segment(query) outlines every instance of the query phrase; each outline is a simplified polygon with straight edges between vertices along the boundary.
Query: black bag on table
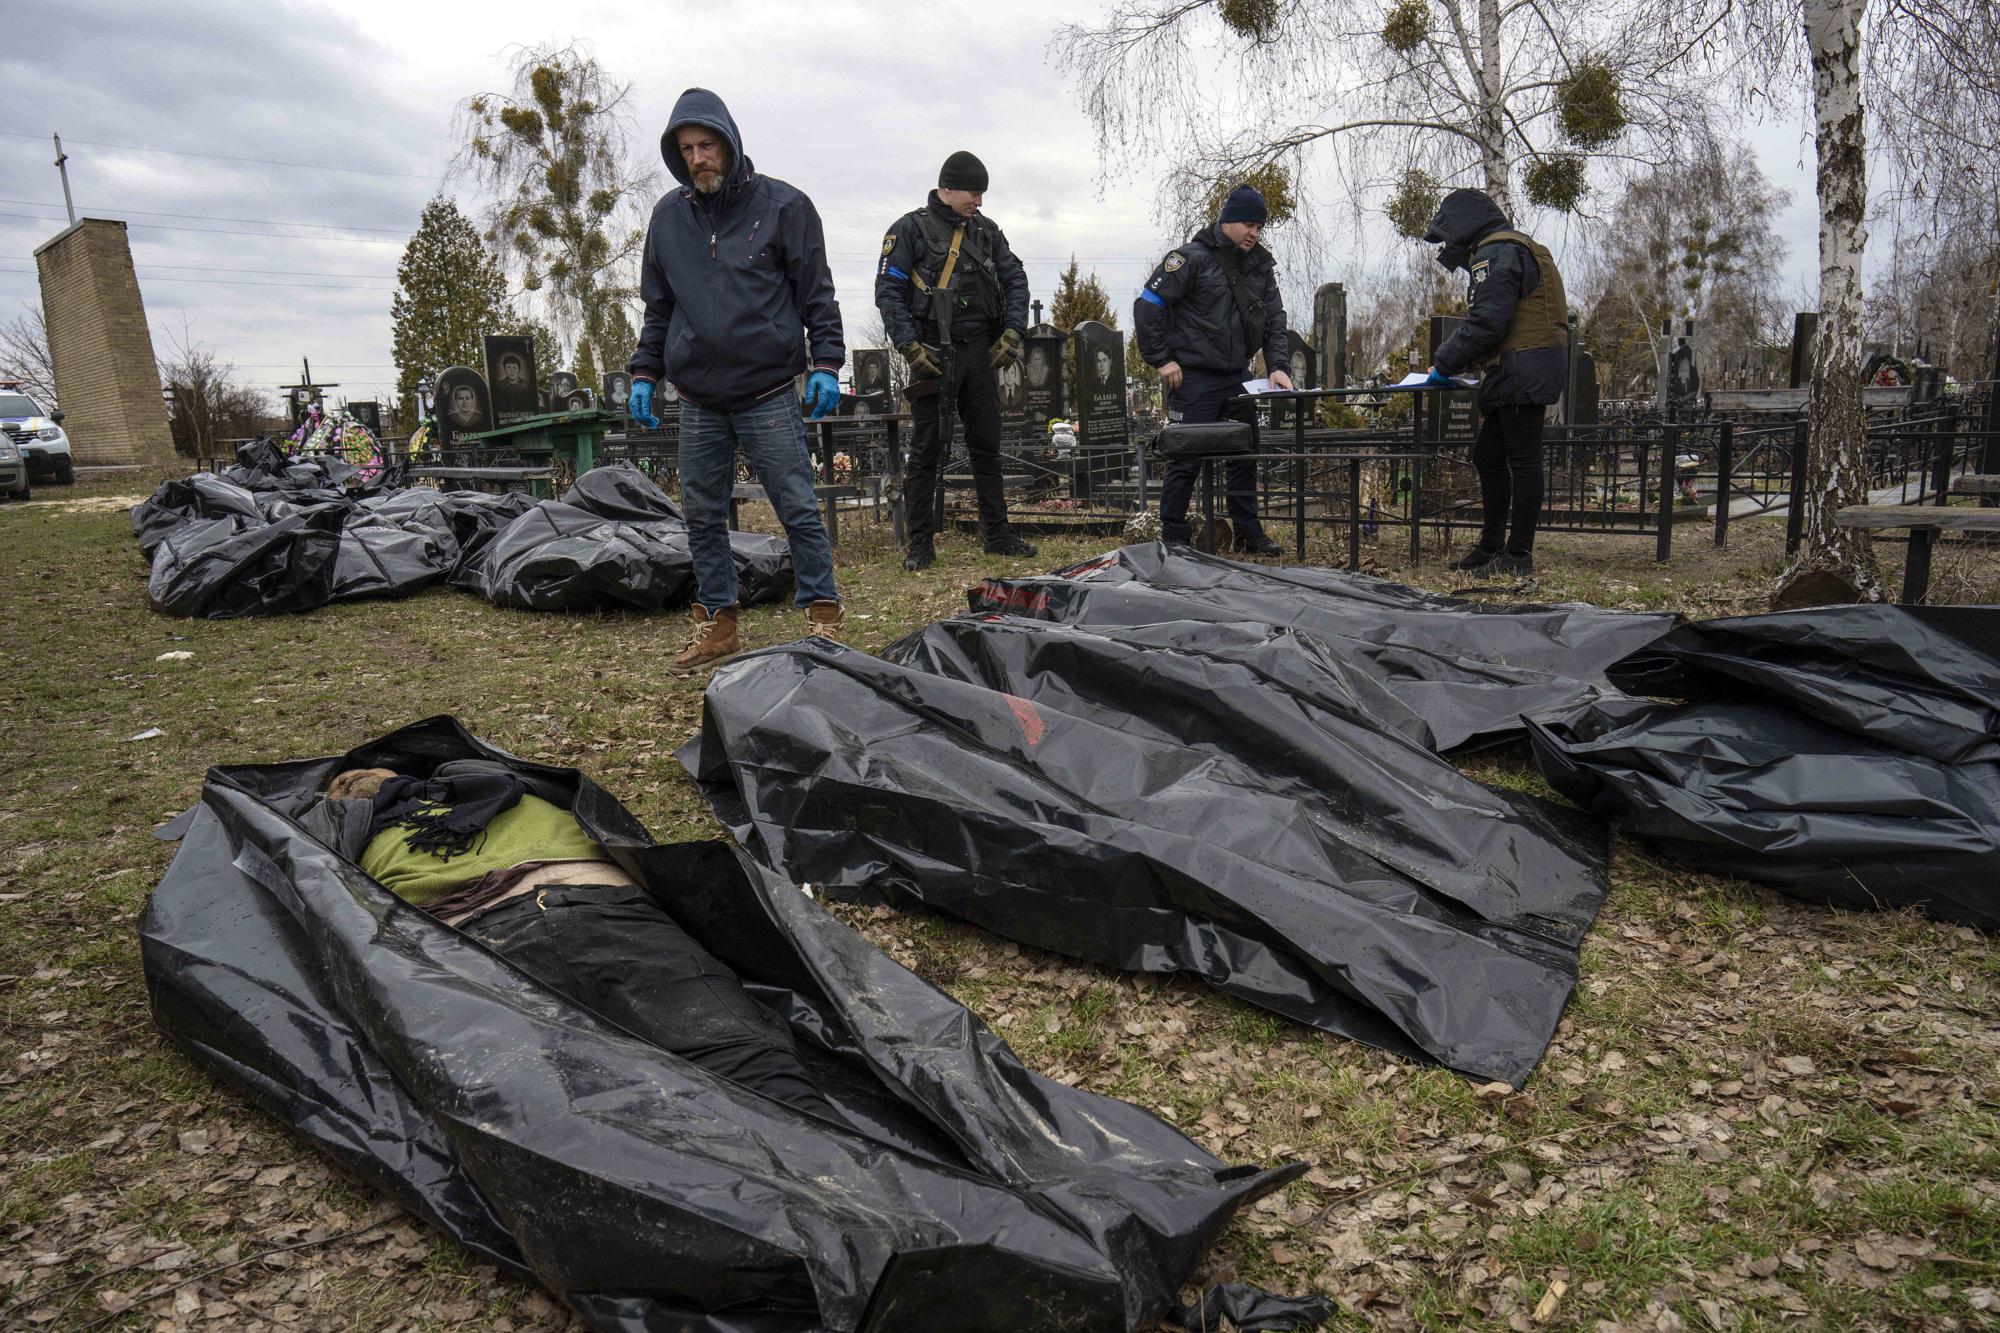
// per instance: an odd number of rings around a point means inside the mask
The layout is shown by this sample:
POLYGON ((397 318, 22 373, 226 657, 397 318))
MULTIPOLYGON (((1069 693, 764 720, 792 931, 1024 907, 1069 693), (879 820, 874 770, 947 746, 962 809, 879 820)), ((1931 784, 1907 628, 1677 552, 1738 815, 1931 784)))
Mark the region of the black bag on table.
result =
POLYGON ((1246 421, 1225 421, 1199 423, 1176 422, 1166 425, 1156 438, 1154 452, 1157 457, 1168 460, 1246 455, 1254 451, 1252 426, 1246 421))

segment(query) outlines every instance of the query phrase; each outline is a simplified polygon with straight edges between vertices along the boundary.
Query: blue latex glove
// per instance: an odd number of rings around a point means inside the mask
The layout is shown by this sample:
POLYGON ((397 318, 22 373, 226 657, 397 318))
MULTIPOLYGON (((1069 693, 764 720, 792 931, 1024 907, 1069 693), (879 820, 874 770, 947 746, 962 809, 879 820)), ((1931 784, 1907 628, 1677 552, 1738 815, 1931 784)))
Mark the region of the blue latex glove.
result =
POLYGON ((1430 369, 1425 383, 1427 387, 1456 387, 1452 378, 1443 374, 1434 364, 1430 369))
POLYGON ((836 376, 831 371, 817 370, 809 377, 804 403, 809 417, 816 420, 825 417, 837 408, 840 397, 840 390, 836 376))
POLYGON ((628 412, 631 417, 649 429, 658 429, 661 423, 652 413, 652 404, 656 385, 648 381, 634 380, 631 386, 628 401, 628 412))

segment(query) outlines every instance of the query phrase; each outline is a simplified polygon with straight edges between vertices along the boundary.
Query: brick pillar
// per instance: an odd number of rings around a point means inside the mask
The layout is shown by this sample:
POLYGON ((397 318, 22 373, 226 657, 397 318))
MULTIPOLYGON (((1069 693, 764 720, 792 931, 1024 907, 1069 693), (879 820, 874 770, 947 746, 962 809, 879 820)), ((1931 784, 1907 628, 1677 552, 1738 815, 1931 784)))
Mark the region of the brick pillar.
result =
POLYGON ((64 426, 79 466, 136 464, 178 471, 147 321, 126 234, 125 222, 87 217, 63 231, 35 251, 57 397, 65 414, 64 426))

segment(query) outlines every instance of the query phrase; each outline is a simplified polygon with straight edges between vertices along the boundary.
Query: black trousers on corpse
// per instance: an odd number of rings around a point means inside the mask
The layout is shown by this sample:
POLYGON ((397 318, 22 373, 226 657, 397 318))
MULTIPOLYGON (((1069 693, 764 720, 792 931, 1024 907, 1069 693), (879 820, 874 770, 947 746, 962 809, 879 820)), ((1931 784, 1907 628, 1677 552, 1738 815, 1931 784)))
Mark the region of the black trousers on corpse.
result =
POLYGON ((749 997, 735 973, 687 934, 644 890, 633 886, 559 885, 530 891, 470 917, 460 928, 554 991, 572 999, 633 1034, 741 1085, 837 1124, 848 1123, 809 1081, 787 1024, 749 997))
POLYGON ((952 344, 945 376, 929 382, 938 386, 938 392, 911 397, 912 443, 905 480, 907 530, 909 545, 932 542, 935 536, 935 499, 939 473, 949 442, 942 419, 947 407, 940 395, 948 395, 952 413, 963 428, 972 467, 982 541, 991 542, 1005 535, 1008 523, 1000 459, 1001 423, 996 374, 990 365, 991 338, 981 335, 952 344))

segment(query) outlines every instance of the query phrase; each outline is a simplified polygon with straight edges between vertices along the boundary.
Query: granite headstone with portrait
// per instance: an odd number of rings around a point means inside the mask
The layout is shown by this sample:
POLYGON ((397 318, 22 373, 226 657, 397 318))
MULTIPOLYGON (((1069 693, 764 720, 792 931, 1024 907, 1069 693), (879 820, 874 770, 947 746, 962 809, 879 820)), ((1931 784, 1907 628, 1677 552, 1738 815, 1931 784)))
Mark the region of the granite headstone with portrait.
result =
MULTIPOLYGON (((1288 374, 1295 389, 1305 390, 1319 387, 1319 356, 1312 343, 1298 329, 1287 330, 1291 368, 1288 374)), ((1293 429, 1301 408, 1295 403, 1273 404, 1272 423, 1274 429, 1293 429)), ((1309 425, 1313 418, 1313 408, 1309 402, 1303 410, 1309 425)))
POLYGON ((1031 434, 1039 438, 1046 435, 1049 421, 1065 417, 1063 362, 1063 335, 1052 326, 1044 324, 1030 330, 1025 340, 1021 365, 1023 408, 1031 434))
POLYGON ((433 397, 434 407, 440 430, 439 447, 450 448, 459 436, 489 430, 495 425, 491 399, 486 381, 476 369, 454 365, 437 376, 433 397))
POLYGON ((1023 365, 1018 361, 995 371, 996 391, 1003 430, 1003 439, 1013 439, 1020 434, 1027 422, 1023 365))
POLYGON ((529 335, 486 335, 483 339, 483 352, 493 425, 503 425, 538 414, 540 407, 537 395, 534 338, 529 335))
POLYGON ((889 351, 883 348, 862 348, 852 352, 854 367, 853 372, 852 391, 855 396, 886 401, 890 386, 889 351))
POLYGON ((564 406, 570 394, 576 391, 579 385, 577 377, 569 371, 556 371, 548 378, 547 411, 558 411, 565 410, 564 406))
POLYGON ((1702 372, 1699 353, 1693 337, 1693 325, 1690 321, 1685 332, 1664 348, 1661 359, 1659 408, 1670 415, 1691 414, 1701 406, 1702 372))
POLYGON ((1079 448, 1072 488, 1077 498, 1087 498, 1095 492, 1097 481, 1121 475, 1128 462, 1127 452, 1130 448, 1123 334, 1096 321, 1084 321, 1073 330, 1072 339, 1077 371, 1079 448))
POLYGON ((621 416, 625 415, 629 403, 632 380, 628 372, 614 371, 604 375, 602 382, 602 401, 606 409, 621 416))

